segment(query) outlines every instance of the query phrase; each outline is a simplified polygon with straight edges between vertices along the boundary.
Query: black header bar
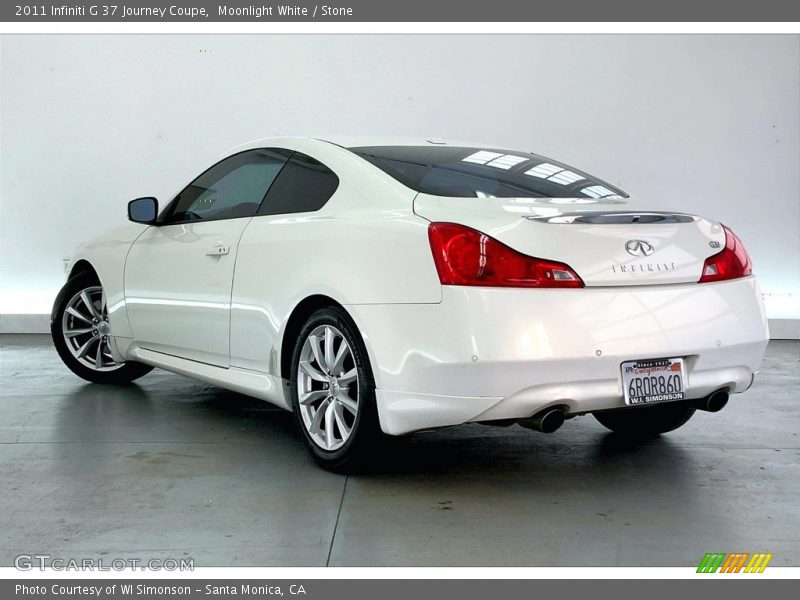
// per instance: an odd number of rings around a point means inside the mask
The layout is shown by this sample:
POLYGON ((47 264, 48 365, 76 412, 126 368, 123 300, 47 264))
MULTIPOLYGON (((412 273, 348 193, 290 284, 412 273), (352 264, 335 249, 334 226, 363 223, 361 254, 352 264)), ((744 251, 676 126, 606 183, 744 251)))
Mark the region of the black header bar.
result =
POLYGON ((787 0, 672 0, 666 2, 651 0, 473 0, 399 0, 392 2, 376 0, 330 0, 329 4, 297 0, 287 2, 236 0, 209 1, 131 0, 67 0, 63 2, 12 0, 0 3, 0 21, 11 22, 447 22, 800 22, 800 3, 787 0))

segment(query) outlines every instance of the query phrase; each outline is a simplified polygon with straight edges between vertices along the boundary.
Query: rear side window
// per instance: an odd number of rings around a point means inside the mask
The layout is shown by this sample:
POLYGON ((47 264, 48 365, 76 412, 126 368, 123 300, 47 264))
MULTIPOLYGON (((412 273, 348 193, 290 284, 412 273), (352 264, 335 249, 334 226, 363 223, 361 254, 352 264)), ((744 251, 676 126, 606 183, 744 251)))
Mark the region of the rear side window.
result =
POLYGON ((271 185, 291 154, 290 150, 276 149, 257 149, 239 153, 225 159, 208 169, 185 188, 174 201, 174 208, 165 223, 179 223, 249 217, 255 214, 271 185))
POLYGON ((408 187, 418 192, 434 195, 453 197, 546 198, 575 198, 616 199, 628 197, 624 191, 584 172, 554 160, 530 153, 506 150, 443 146, 383 146, 379 147, 355 147, 349 149, 408 187))
POLYGON ((316 160, 302 153, 295 152, 287 162, 269 190, 259 210, 257 215, 270 215, 317 211, 324 205, 335 192, 339 184, 339 179, 328 167, 316 160))

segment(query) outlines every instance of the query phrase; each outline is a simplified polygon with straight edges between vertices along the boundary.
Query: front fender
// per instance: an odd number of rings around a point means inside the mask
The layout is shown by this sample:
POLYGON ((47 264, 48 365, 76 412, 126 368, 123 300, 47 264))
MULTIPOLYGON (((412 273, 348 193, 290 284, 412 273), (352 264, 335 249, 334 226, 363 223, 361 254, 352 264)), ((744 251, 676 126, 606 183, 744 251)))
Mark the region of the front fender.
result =
POLYGON ((105 292, 111 329, 113 337, 133 337, 126 312, 124 288, 124 271, 126 257, 133 243, 149 226, 132 223, 118 227, 79 246, 73 254, 69 271, 71 277, 79 263, 87 262, 95 272, 105 292))

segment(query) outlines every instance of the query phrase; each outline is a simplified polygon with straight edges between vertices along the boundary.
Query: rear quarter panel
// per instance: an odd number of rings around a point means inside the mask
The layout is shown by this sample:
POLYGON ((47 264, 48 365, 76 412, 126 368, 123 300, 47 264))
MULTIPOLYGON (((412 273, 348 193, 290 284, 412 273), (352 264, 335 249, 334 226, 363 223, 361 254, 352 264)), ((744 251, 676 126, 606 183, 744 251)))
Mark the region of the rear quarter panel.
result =
POLYGON ((244 232, 238 250, 232 297, 231 328, 231 365, 279 375, 281 341, 287 322, 294 308, 306 297, 323 294, 343 305, 379 304, 434 303, 441 302, 441 288, 432 259, 427 234, 427 221, 413 214, 412 204, 415 193, 375 175, 373 167, 347 151, 334 145, 309 140, 298 146, 299 150, 323 162, 340 176, 339 188, 323 208, 316 212, 254 217, 244 232))

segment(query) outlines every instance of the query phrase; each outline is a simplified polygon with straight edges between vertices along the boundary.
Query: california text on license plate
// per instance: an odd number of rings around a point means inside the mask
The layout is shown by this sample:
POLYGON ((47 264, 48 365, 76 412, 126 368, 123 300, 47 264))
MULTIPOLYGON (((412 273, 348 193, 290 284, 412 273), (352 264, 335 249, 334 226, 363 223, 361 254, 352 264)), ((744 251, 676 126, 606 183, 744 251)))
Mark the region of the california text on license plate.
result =
POLYGON ((684 369, 684 363, 682 358, 658 359, 630 361, 621 364, 622 380, 626 405, 633 405, 680 400, 685 398, 684 369))

